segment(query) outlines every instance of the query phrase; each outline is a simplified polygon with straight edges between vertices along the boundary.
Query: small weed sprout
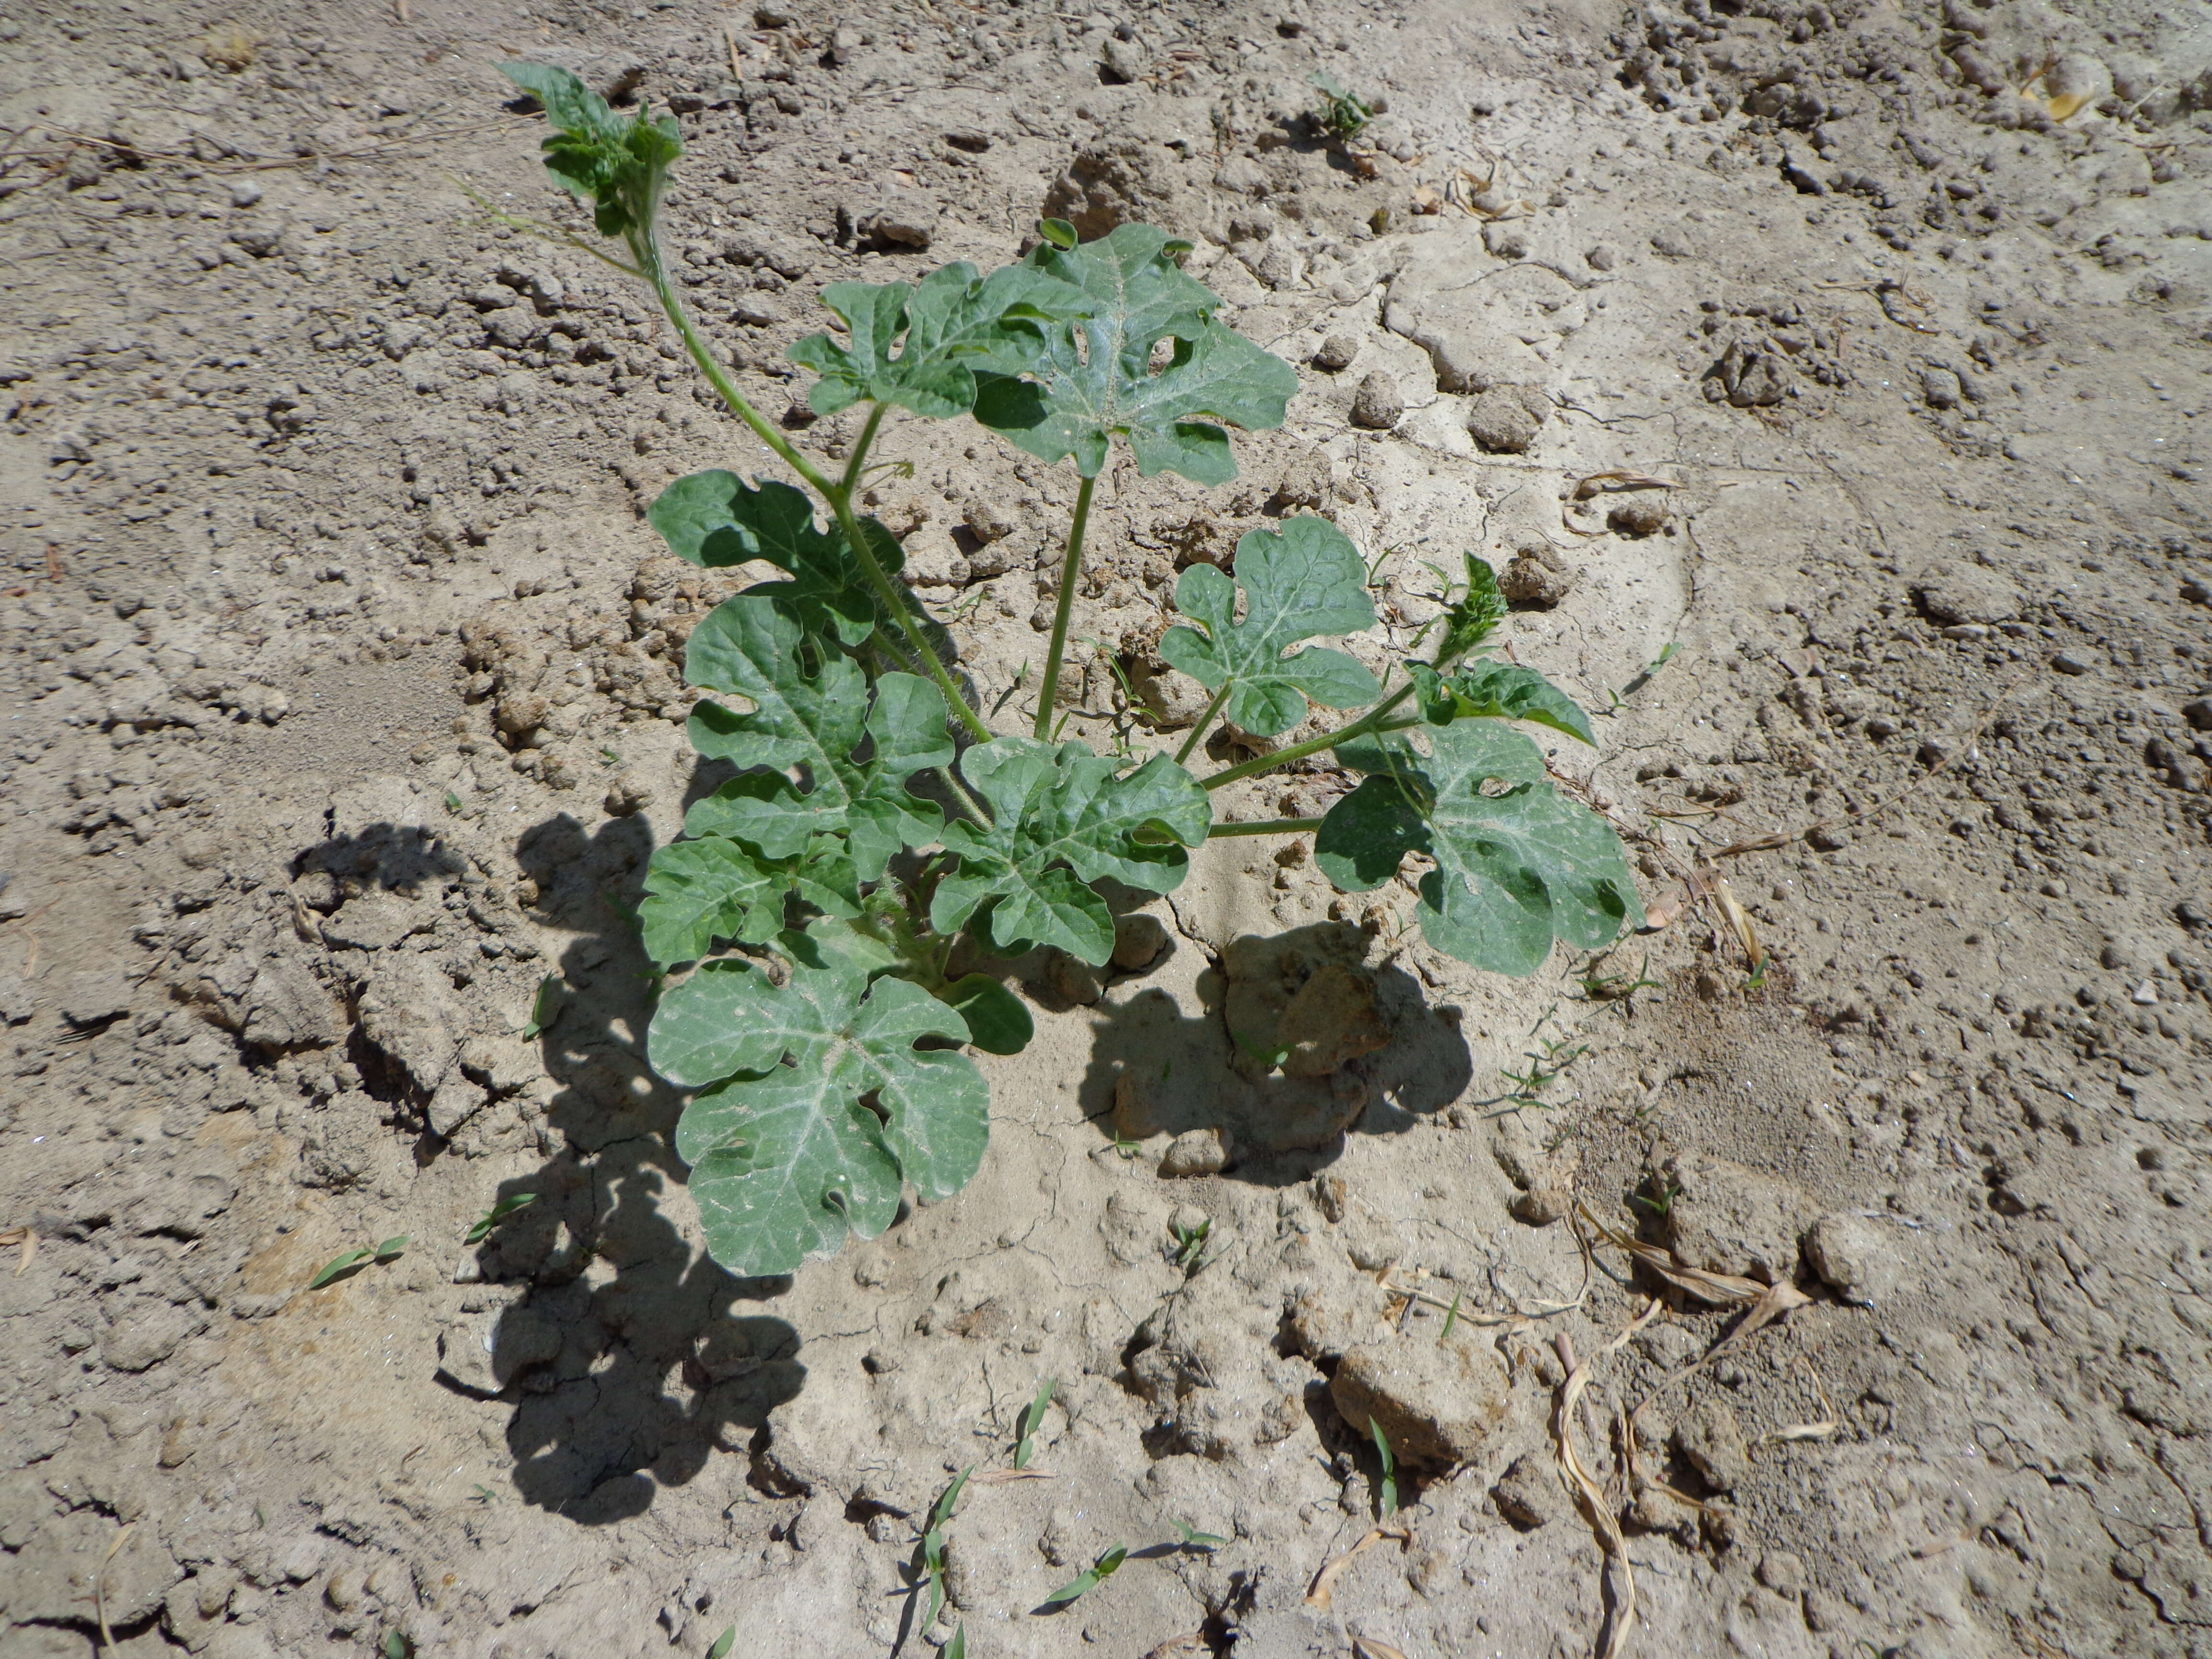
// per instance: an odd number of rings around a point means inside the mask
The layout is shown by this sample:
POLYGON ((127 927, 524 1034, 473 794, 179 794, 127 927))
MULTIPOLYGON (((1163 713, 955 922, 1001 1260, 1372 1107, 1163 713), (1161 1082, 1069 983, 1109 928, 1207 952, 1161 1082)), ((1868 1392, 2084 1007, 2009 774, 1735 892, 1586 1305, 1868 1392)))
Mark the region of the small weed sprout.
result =
POLYGON ((1378 1519, 1387 1522, 1399 1508, 1399 1496, 1395 1455, 1389 1439, 1375 1419, 1370 1418, 1370 1426, 1371 1437, 1378 1455, 1381 1474, 1377 1492, 1378 1519))
POLYGON ((1115 1572, 1127 1558, 1127 1546, 1116 1545, 1099 1555, 1090 1568, 1046 1597, 1040 1610, 1057 1612, 1088 1594, 1115 1572))
POLYGON ((1632 1194, 1632 1202, 1649 1209, 1654 1217, 1663 1221, 1670 1218, 1673 1205, 1684 1191, 1678 1182, 1669 1179, 1660 1189, 1656 1198, 1639 1194, 1632 1194))
POLYGON ((1323 131, 1337 141, 1346 143, 1358 138, 1379 112, 1377 105, 1354 94, 1326 72, 1317 71, 1311 77, 1311 83, 1322 93, 1323 105, 1318 118, 1323 131))
POLYGON ((1523 1053, 1524 1067, 1519 1071, 1503 1069, 1500 1075, 1513 1086, 1505 1098, 1513 1103, 1509 1109, 1516 1110, 1528 1106, 1547 1107, 1551 1103, 1541 1098, 1546 1090, 1565 1075, 1572 1066, 1591 1052, 1589 1044, 1573 1042, 1571 1032, 1551 1038, 1542 1035, 1545 1025, 1553 1022, 1558 1008, 1556 1003, 1533 1025, 1529 1037, 1536 1046, 1523 1053))
POLYGON ((1187 1273, 1194 1273, 1200 1263, 1200 1257, 1210 1234, 1212 1221, 1209 1218, 1187 1226, 1171 1222, 1170 1231, 1176 1249, 1172 1258, 1175 1265, 1187 1273))
MULTIPOLYGON (((504 72, 546 111, 544 161, 553 179, 588 208, 598 238, 500 217, 588 252, 648 289, 699 374, 797 483, 714 470, 677 479, 647 514, 674 556, 707 568, 763 563, 777 571, 702 618, 684 648, 693 746, 734 774, 686 813, 684 837, 653 852, 635 920, 661 984, 647 1042, 652 1068, 690 1098, 675 1134, 714 1259, 738 1276, 776 1275, 890 1225, 907 1190, 937 1203, 968 1184, 989 1140, 989 1086, 963 1045, 1008 1055, 1030 1040, 1031 1015, 999 975, 949 969, 1051 946, 1095 967, 1109 960, 1115 926, 1101 884, 1167 893, 1211 836, 1310 833, 1320 872, 1348 894, 1380 889, 1416 854, 1424 860, 1416 913, 1429 945, 1481 970, 1528 975, 1558 945, 1597 951, 1642 921, 1640 901, 1613 830, 1555 787, 1527 724, 1595 744, 1586 714, 1539 673, 1488 653, 1507 611, 1490 566, 1474 556, 1425 650, 1376 672, 1325 641, 1377 626, 1370 566, 1334 523, 1304 514, 1241 538, 1232 574, 1201 563, 1182 574, 1159 656, 1205 686, 1212 705, 1179 753, 1139 749, 1139 715, 1118 716, 1112 754, 1069 739, 1058 698, 1097 483, 1114 455, 1213 488, 1237 476, 1230 432, 1280 427, 1297 374, 1219 319, 1221 299, 1182 268, 1189 244, 1138 223, 1089 243, 1052 219, 1022 260, 988 272, 954 262, 908 281, 830 283, 821 298, 839 327, 791 347, 817 416, 851 415, 843 465, 830 471, 749 401, 687 311, 657 222, 681 132, 646 109, 624 119, 566 70, 510 63, 504 72), (860 510, 875 445, 894 412, 901 420, 967 421, 1048 465, 1071 462, 1077 481, 1042 672, 1017 675, 985 714, 954 673, 956 641, 911 593, 898 538, 860 510), (1364 780, 1318 821, 1217 822, 1218 790, 1325 750, 1364 780), (1333 729, 1200 776, 1186 766, 1219 720, 1257 738, 1285 738, 1316 707, 1341 713, 1333 729)), ((1329 131, 1348 139, 1380 109, 1322 76, 1329 131)), ((549 1030, 561 1011, 550 978, 534 1000, 525 1036, 549 1030)))
POLYGON ((474 1245, 482 1242, 508 1217, 536 1202, 538 1195, 535 1193, 517 1194, 499 1200, 468 1230, 464 1240, 465 1245, 474 1245))
POLYGON ((1056 1388, 1057 1378, 1048 1377, 1042 1383, 1030 1404, 1024 1407, 1018 1422, 1017 1443, 1012 1466, 1017 1470, 1027 1469, 1034 1452, 1036 1437, 1056 1388))

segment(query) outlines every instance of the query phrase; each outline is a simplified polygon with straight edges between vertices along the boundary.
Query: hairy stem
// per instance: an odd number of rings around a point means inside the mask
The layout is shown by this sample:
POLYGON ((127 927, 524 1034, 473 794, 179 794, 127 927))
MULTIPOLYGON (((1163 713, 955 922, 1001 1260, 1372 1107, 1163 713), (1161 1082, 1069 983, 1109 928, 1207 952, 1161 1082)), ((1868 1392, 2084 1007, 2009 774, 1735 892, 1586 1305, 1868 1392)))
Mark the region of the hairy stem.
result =
POLYGON ((848 496, 856 490, 863 473, 865 460, 887 411, 889 405, 875 404, 860 434, 854 444, 843 477, 842 487, 848 496))
POLYGON ((1301 834, 1317 830, 1324 820, 1319 817, 1303 817, 1214 824, 1210 830, 1209 839, 1266 836, 1301 834))
POLYGON ((1277 751, 1227 768, 1200 781, 1210 790, 1295 761, 1374 732, 1404 729, 1419 722, 1412 720, 1388 722, 1388 716, 1414 691, 1413 685, 1410 682, 1364 715, 1334 731, 1277 751))
POLYGON ((1225 702, 1234 683, 1231 679, 1225 679, 1222 688, 1214 696, 1175 756, 1177 765, 1184 764, 1225 702))
POLYGON ((1085 477, 1080 482, 1060 576, 1054 618, 1034 726, 1034 736, 1040 740, 1048 740, 1054 699, 1060 674, 1075 585, 1079 574, 1084 538, 1096 483, 1095 477, 1085 477))
POLYGON ((665 270, 657 242, 645 237, 633 240, 633 248, 647 281, 695 363, 732 411, 749 426, 763 443, 825 500, 830 499, 836 487, 744 397, 695 325, 665 270))
POLYGON ((849 545, 884 608, 906 637, 915 654, 945 697, 951 711, 979 741, 988 741, 993 734, 979 714, 972 708, 929 641, 912 611, 890 580, 863 534, 851 505, 851 483, 883 415, 881 404, 873 409, 843 485, 833 481, 817 469, 744 398, 695 326, 666 272, 656 242, 644 237, 633 244, 645 274, 662 307, 695 362, 730 409, 830 506, 849 545))

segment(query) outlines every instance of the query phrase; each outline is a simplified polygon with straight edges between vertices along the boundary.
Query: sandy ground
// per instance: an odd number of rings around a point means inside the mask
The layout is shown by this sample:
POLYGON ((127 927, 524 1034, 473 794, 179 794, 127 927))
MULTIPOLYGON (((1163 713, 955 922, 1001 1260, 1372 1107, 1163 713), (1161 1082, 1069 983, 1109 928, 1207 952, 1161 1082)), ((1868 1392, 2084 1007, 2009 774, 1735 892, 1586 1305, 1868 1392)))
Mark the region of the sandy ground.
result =
MULTIPOLYGON (((2208 1077, 2212 1075, 2212 570, 2202 486, 2212 340, 2212 24, 2147 5, 1446 3, 1133 6, 1080 15, 1005 0, 720 9, 483 0, 229 9, 19 3, 0 22, 0 1214, 21 1267, 0 1267, 0 1656, 347 1652, 581 1658, 672 1651, 874 1656, 965 1640, 969 1655, 2191 1655, 2212 1652, 2208 1077), (1379 665, 1410 644, 1462 552, 1518 573, 1509 642, 1597 714, 1598 749, 1547 744, 1557 774, 1626 838, 1657 927, 1518 981, 1474 975, 1420 943, 1406 884, 1345 896, 1282 842, 1215 842, 1122 969, 1025 958, 1038 1042, 994 1060, 994 1146, 969 1188, 784 1280, 734 1280, 706 1258, 670 1133, 682 1100, 643 1061, 653 981, 626 915, 705 775, 684 741, 684 639, 730 584, 667 559, 641 511, 674 477, 769 459, 702 392, 645 297, 602 266, 485 214, 562 215, 495 64, 525 53, 678 113, 687 142, 666 233, 696 307, 763 409, 781 417, 807 384, 782 352, 826 324, 822 285, 1012 258, 1039 214, 1172 228, 1237 327, 1300 369, 1287 426, 1236 441, 1243 477, 1218 491, 1111 471, 1078 606, 1070 732, 1135 752, 1179 741, 1188 699, 1152 651, 1177 569, 1299 511, 1332 517, 1371 562, 1381 624, 1346 647, 1379 665), (1318 1083, 1259 1078, 1231 1037, 1325 967, 1372 991, 1389 1043, 1318 1083), (1382 1537, 1382 1468, 1341 1403, 1377 1376, 1411 1447, 1382 1537), (968 1466, 934 1625, 913 1569, 932 1502, 968 1466), (1316 70, 1389 105, 1353 147, 1315 131, 1316 70), (1009 1479, 1019 1412, 1050 1376, 1030 1478, 1009 1479), (1062 1613, 1043 1599, 1117 1544, 1127 1564, 1062 1613), (1177 1176, 1173 1137, 1220 1129, 1227 1167, 1177 1176), (325 1262, 392 1239, 386 1260, 311 1291, 325 1262), (1579 1504, 1559 1474, 1562 1433, 1594 1484, 1579 1504), (471 1223, 520 1194, 535 1201, 471 1246, 471 1223)), ((973 430, 893 426, 875 502, 1000 729, 1025 728, 1072 478, 973 430)), ((1230 791, 1233 817, 1316 812, 1348 783, 1326 760, 1230 791)), ((797 442, 835 459, 850 423, 792 419, 797 442)))

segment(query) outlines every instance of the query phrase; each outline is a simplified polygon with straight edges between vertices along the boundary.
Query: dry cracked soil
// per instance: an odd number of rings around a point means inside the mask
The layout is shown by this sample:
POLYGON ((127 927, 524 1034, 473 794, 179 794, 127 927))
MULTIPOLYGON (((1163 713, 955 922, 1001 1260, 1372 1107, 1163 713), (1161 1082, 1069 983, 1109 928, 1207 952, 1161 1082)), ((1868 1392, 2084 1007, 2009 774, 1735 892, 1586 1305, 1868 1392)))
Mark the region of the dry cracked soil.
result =
MULTIPOLYGON (((2212 21, 2145 0, 1437 0, 1118 4, 363 0, 358 5, 9 0, 0 34, 0 1656, 547 1656, 749 1654, 1045 1656, 2212 1655, 2212 21), (665 215, 685 289, 750 396, 829 460, 854 438, 846 416, 807 422, 787 347, 824 325, 823 285, 1012 258, 1040 215, 1173 229, 1237 327, 1299 368, 1286 427, 1237 439, 1240 480, 1214 491, 1115 469, 1103 480, 1066 699, 1070 733, 1134 753, 1179 742, 1200 700, 1154 653, 1176 571, 1298 511, 1331 517, 1370 559, 1380 623, 1346 648, 1380 665, 1419 637, 1463 552, 1505 572, 1510 648, 1595 711, 1599 745, 1550 744, 1556 774, 1627 840, 1654 927, 1518 981, 1472 974, 1410 930, 1411 880, 1344 896, 1286 842, 1217 842, 1176 892, 1125 916, 1115 965, 1017 962, 1040 1036, 991 1075, 994 1144, 973 1186, 787 1279, 734 1279, 707 1258, 642 1036, 655 986, 629 920, 647 859, 712 778, 684 743, 684 641, 728 580, 666 558, 641 510, 685 471, 769 467, 620 274, 490 216, 563 216, 498 62, 523 55, 677 114, 688 146, 665 215), (1316 70, 1385 107, 1349 142, 1317 127, 1316 70), (933 1502, 975 1466, 943 1539, 940 1615, 916 1564, 933 1502), (1060 1612, 1044 1599, 1115 1545, 1122 1568, 1060 1612), (325 1262, 392 1241, 377 1260, 312 1289, 325 1262), (1268 1025, 1312 1061, 1266 1074, 1268 1025), (497 1200, 533 1201, 465 1243, 497 1200)), ((971 429, 892 425, 872 497, 998 727, 1026 726, 1073 479, 971 429)), ((1326 756, 1229 791, 1232 817, 1316 814, 1347 787, 1326 756)))

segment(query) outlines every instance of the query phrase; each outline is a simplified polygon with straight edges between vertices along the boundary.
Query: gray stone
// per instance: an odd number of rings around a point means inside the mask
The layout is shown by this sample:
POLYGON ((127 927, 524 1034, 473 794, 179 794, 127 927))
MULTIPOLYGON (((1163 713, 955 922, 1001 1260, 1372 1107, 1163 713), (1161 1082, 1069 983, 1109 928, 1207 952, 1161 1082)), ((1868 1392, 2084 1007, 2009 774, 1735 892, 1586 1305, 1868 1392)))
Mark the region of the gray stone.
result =
POLYGON ((1386 430, 1395 426, 1403 414, 1406 404, 1394 377, 1380 369, 1370 372, 1359 383, 1350 413, 1355 425, 1370 429, 1386 430))
POLYGON ((321 926, 324 940, 334 946, 373 951, 386 950, 413 933, 433 927, 441 912, 395 893, 370 892, 350 900, 321 926))
MULTIPOLYGON (((68 1622, 82 1626, 94 1606, 94 1579, 98 1579, 100 1606, 112 1626, 135 1625, 156 1614, 183 1571, 162 1547, 155 1526, 138 1525, 119 1541, 116 1518, 88 1507, 45 1520, 27 1546, 8 1563, 8 1616, 20 1626, 37 1622, 68 1622)), ((78 1652, 87 1650, 80 1637, 78 1652)))
POLYGON ((1732 1409, 1719 1401, 1708 1401, 1687 1411, 1676 1426, 1674 1437, 1676 1447, 1713 1491, 1731 1492, 1752 1473, 1751 1455, 1741 1426, 1732 1409))
POLYGON ((1111 37, 1105 44, 1101 55, 1103 78, 1114 84, 1134 83, 1144 78, 1149 69, 1149 55, 1139 42, 1111 37))
POLYGON ((1800 1237, 1816 1211, 1808 1195, 1791 1182, 1702 1153, 1684 1153, 1651 1173, 1649 1182, 1654 1191, 1672 1193, 1665 1206, 1669 1245, 1678 1261, 1702 1270, 1774 1283, 1792 1279, 1798 1262, 1800 1237))
POLYGON ((1521 549, 1498 577, 1500 593, 1510 603, 1549 610, 1562 602, 1574 588, 1579 575, 1556 550, 1547 545, 1533 545, 1521 549))
POLYGON ((361 1029, 367 1039, 406 1072, 413 1085, 426 1096, 434 1095, 453 1066, 457 1045, 442 1012, 452 999, 451 988, 434 964, 423 957, 403 953, 381 963, 360 1000, 361 1029))
POLYGON ((130 1010, 131 986, 119 970, 79 971, 71 975, 60 1002, 60 1012, 70 1024, 81 1027, 95 1025, 118 1017, 130 1010))
POLYGON ((264 1048, 289 1048, 330 1046, 344 1037, 345 1027, 334 999, 304 964, 287 957, 261 964, 243 996, 240 1035, 248 1042, 264 1048))
POLYGON ((1902 1276, 1902 1263, 1894 1242, 1879 1221, 1850 1213, 1832 1213, 1820 1217, 1808 1231, 1803 1240, 1805 1255, 1819 1276, 1845 1302, 1870 1306, 1894 1294, 1902 1276))
POLYGON ((32 1018, 37 1006, 37 1000, 27 981, 19 975, 9 974, 0 974, 0 1024, 11 1025, 23 1024, 32 1018))
POLYGON ((1939 410, 1948 410, 1957 408, 1963 395, 1960 376, 1948 368, 1932 368, 1923 371, 1921 377, 1922 398, 1930 408, 1939 410))
POLYGON ((860 234, 877 241, 921 250, 930 246, 940 219, 936 206, 909 192, 894 191, 860 219, 860 234))
POLYGON ((1114 967, 1126 972, 1141 971, 1157 960, 1168 945, 1168 930, 1158 916, 1138 910, 1116 918, 1112 960, 1114 967))
POLYGON ((1531 1528, 1571 1516, 1573 1502, 1561 1479, 1553 1458, 1546 1454, 1531 1452, 1517 1457, 1492 1489, 1492 1498, 1501 1516, 1517 1527, 1531 1528))
POLYGON ((1355 337, 1336 332, 1325 337, 1311 359, 1316 368, 1332 374, 1340 372, 1352 363, 1358 351, 1359 343, 1355 337))
POLYGON ((1225 1168, 1229 1161, 1229 1150, 1219 1128, 1191 1130, 1176 1137, 1164 1152, 1158 1173, 1164 1178, 1193 1177, 1217 1174, 1225 1168))
POLYGON ((2021 592, 2008 578, 1988 568, 1962 561, 1947 564, 1924 574, 1912 584, 1912 591, 1923 613, 1938 623, 1995 625, 2017 617, 2021 604, 2021 592))
POLYGON ((112 1369, 133 1373, 146 1370, 168 1358, 182 1343, 203 1328, 203 1321, 186 1309, 143 1298, 126 1304, 117 1322, 105 1333, 100 1344, 101 1357, 112 1369))
POLYGON ((1615 532, 1632 538, 1643 538, 1662 531, 1672 516, 1667 491, 1650 489, 1631 492, 1609 509, 1607 523, 1615 532))
POLYGON ((426 1115, 431 1132, 442 1139, 449 1139, 471 1118, 483 1109, 489 1100, 483 1090, 457 1072, 449 1073, 428 1101, 426 1115))
POLYGON ((1481 392, 1468 409, 1468 428, 1478 447, 1492 453, 1521 453, 1528 450, 1545 422, 1547 405, 1540 402, 1540 392, 1532 397, 1526 388, 1497 386, 1481 392))
POLYGON ((1400 1462, 1449 1469, 1479 1456, 1492 1428, 1504 1415, 1510 1387, 1503 1366, 1486 1340, 1463 1332, 1441 1341, 1425 1332, 1353 1346, 1344 1353, 1330 1386, 1331 1401, 1354 1433, 1366 1435, 1371 1423, 1380 1428, 1400 1462))

